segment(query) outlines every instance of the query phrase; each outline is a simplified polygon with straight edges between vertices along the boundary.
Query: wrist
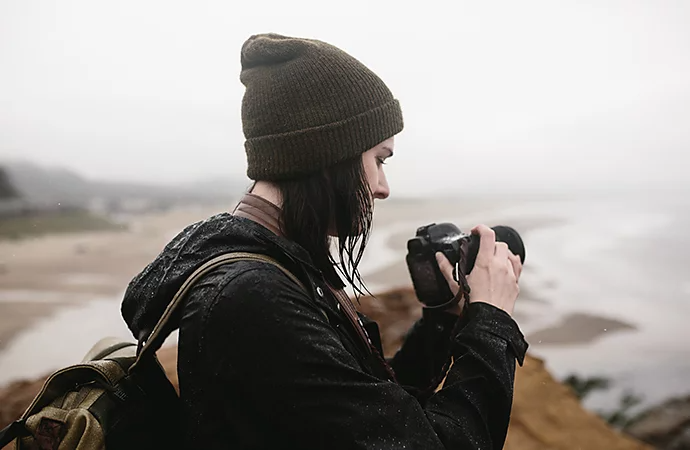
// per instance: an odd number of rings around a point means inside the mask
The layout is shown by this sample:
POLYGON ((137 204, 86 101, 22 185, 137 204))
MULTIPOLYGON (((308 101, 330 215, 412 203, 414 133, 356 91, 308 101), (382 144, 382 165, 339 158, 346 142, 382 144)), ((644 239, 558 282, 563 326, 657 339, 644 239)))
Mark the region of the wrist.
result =
POLYGON ((503 311, 512 317, 513 309, 512 307, 508 308, 500 305, 497 305, 491 302, 479 299, 471 299, 469 304, 477 303, 481 303, 486 304, 501 310, 503 311))

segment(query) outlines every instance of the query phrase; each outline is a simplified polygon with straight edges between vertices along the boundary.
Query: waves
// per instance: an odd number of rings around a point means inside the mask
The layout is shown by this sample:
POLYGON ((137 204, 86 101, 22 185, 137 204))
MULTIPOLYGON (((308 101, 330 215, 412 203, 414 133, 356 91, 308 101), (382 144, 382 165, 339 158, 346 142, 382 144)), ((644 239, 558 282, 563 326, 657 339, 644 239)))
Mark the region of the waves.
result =
MULTIPOLYGON (((376 223, 360 269, 373 294, 396 285, 410 285, 404 265, 406 240, 412 237, 419 226, 434 222, 453 222, 466 231, 478 223, 513 225, 522 235, 527 249, 527 261, 521 282, 523 295, 515 309, 525 335, 545 336, 544 330, 558 328, 570 317, 595 316, 602 329, 593 341, 582 344, 531 342, 531 353, 544 358, 557 378, 574 372, 585 376, 604 375, 613 378, 616 387, 613 391, 590 398, 590 406, 611 401, 611 396, 625 388, 645 393, 647 401, 657 401, 690 389, 690 345, 690 328, 686 325, 690 312, 690 285, 686 272, 690 256, 690 236, 676 231, 690 229, 690 210, 633 201, 580 200, 576 201, 540 201, 462 208, 455 205, 427 209, 421 214, 412 207, 395 206, 403 211, 376 223), (368 279, 392 267, 397 268, 392 278, 368 279), (606 323, 625 323, 617 329, 607 329, 606 323)), ((40 376, 61 366, 78 362, 93 344, 103 336, 113 336, 128 340, 132 339, 120 315, 118 298, 77 299, 14 337, 0 353, 0 386, 16 378, 40 376)), ((0 293, 0 304, 21 301, 38 305, 55 301, 52 295, 26 290, 0 293)), ((574 326, 572 321, 566 325, 572 331, 574 326)))

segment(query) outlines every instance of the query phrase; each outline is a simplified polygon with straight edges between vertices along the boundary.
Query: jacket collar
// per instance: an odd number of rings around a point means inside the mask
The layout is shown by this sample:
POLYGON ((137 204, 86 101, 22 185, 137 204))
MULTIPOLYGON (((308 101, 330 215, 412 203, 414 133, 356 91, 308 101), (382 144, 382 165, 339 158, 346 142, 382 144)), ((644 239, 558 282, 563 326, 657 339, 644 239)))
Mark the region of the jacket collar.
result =
POLYGON ((280 208, 266 199, 251 193, 246 193, 237 205, 233 214, 239 217, 243 217, 251 220, 263 226, 276 235, 282 237, 280 222, 280 208))
POLYGON ((281 231, 280 220, 281 211, 279 207, 267 200, 261 197, 251 193, 246 193, 240 200, 232 214, 233 216, 238 217, 252 224, 252 228, 268 241, 282 249, 286 256, 303 264, 320 275, 321 271, 316 267, 307 251, 302 247, 284 237, 281 231))

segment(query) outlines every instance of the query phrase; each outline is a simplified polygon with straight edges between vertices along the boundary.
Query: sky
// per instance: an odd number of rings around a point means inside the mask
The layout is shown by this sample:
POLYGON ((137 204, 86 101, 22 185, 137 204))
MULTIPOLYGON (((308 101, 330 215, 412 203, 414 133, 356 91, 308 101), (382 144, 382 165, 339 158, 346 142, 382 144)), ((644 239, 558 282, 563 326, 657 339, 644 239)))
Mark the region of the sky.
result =
POLYGON ((551 190, 613 186, 639 188, 690 187, 686 177, 690 143, 690 1, 641 0, 405 1, 350 0, 340 3, 309 0, 280 1, 72 0, 1 0, 0 5, 0 159, 25 159, 43 164, 69 168, 94 179, 169 183, 221 177, 243 178, 246 168, 240 112, 244 89, 239 80, 239 49, 249 35, 266 32, 320 39, 342 48, 376 71, 401 102, 406 128, 396 139, 396 155, 386 167, 393 194, 497 190, 551 190))

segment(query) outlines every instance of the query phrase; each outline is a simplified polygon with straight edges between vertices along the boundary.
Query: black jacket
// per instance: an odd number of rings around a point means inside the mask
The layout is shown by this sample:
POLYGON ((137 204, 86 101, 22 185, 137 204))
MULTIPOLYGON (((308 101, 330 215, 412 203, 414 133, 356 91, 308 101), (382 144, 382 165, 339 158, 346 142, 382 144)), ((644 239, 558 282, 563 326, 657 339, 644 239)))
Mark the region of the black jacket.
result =
MULTIPOLYGON (((309 296, 277 268, 261 262, 241 261, 219 268, 205 277, 190 293, 180 317, 178 369, 185 429, 181 432, 189 449, 502 449, 511 412, 516 357, 521 364, 528 345, 510 315, 485 303, 471 304, 456 335, 450 335, 458 319, 451 314, 427 311, 412 329, 399 353, 390 361, 399 382, 388 381, 379 361, 370 355, 330 295, 320 271, 311 264, 308 254, 294 243, 276 235, 249 219, 222 214, 192 225, 179 234, 148 267, 130 283, 122 307, 122 314, 136 338, 143 329, 150 329, 181 284, 198 266, 224 252, 243 251, 265 254, 278 260, 307 286, 309 296), (450 353, 455 358, 443 388, 423 401, 417 398, 439 371, 450 353)), ((368 320, 365 325, 376 346, 380 345, 376 324, 368 320)))

